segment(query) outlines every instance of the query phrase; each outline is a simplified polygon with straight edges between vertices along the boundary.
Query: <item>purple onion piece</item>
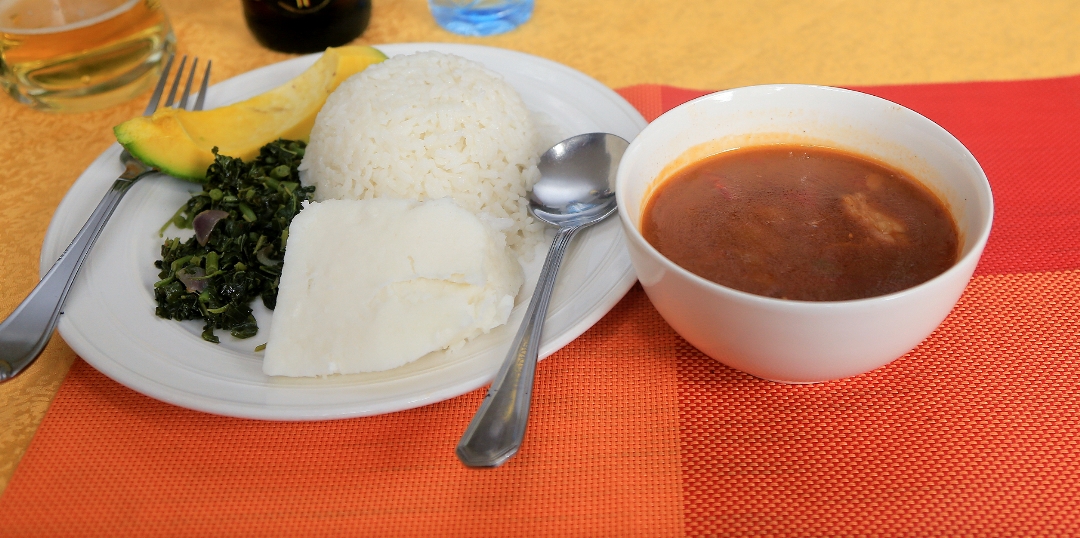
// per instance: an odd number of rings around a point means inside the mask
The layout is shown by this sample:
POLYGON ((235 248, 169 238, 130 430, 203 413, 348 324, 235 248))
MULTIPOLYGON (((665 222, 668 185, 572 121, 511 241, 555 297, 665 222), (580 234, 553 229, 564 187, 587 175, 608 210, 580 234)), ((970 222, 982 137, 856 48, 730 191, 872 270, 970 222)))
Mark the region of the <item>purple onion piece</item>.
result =
POLYGON ((218 210, 204 210, 195 216, 192 223, 195 232, 195 236, 200 246, 205 246, 213 229, 219 221, 229 216, 228 211, 218 210))
POLYGON ((175 273, 176 278, 185 285, 188 292, 199 293, 205 290, 207 283, 207 279, 205 279, 205 270, 201 267, 184 267, 175 273))
POLYGON ((272 267, 277 265, 282 262, 280 260, 276 260, 269 258, 270 253, 273 249, 273 245, 267 245, 256 252, 256 257, 259 262, 263 265, 268 267, 272 267))

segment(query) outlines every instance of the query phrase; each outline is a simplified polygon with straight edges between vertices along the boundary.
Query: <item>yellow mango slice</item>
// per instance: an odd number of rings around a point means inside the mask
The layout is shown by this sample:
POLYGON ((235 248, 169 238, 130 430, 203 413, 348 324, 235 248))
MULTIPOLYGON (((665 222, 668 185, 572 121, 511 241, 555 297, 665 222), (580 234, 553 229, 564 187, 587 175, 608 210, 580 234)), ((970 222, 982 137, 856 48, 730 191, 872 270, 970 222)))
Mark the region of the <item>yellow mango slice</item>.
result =
POLYGON ((162 107, 151 116, 133 118, 115 127, 114 132, 119 143, 143 162, 175 177, 198 181, 205 179, 206 170, 214 159, 211 149, 216 146, 221 154, 251 160, 256 156, 263 145, 279 138, 307 140, 318 112, 331 92, 345 79, 387 58, 375 48, 360 46, 348 46, 337 48, 328 48, 321 58, 303 73, 279 87, 238 103, 206 111, 189 111, 162 107))

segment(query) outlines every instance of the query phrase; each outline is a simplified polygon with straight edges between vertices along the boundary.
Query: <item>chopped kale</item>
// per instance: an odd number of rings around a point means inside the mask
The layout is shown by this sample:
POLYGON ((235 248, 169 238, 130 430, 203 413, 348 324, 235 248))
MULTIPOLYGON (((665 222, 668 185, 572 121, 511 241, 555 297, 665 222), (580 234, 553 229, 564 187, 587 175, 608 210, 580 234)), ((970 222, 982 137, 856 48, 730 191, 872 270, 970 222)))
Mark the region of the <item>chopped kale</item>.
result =
POLYGON ((305 151, 305 142, 278 140, 261 148, 259 156, 250 164, 239 159, 221 155, 214 149, 215 161, 209 168, 203 190, 193 195, 163 227, 162 232, 171 224, 181 228, 193 228, 197 216, 207 211, 220 211, 225 213, 206 213, 199 224, 205 229, 209 220, 210 232, 197 228, 197 235, 184 241, 177 238, 166 239, 161 250, 161 259, 155 262, 160 280, 153 286, 157 303, 156 313, 159 317, 178 320, 201 319, 205 321, 202 338, 217 343, 216 329, 227 330, 237 338, 249 338, 259 331, 250 304, 258 296, 269 309, 275 308, 289 224, 302 207, 302 202, 310 199, 315 187, 301 185, 297 170, 305 151))

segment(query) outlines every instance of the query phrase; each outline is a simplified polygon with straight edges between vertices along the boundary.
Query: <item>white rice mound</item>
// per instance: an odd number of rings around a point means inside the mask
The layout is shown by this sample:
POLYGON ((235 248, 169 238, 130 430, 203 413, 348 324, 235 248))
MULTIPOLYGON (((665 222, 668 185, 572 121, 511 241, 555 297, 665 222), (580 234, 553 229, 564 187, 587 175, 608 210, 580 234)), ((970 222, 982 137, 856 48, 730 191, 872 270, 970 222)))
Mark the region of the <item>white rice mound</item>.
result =
POLYGON ((317 117, 301 167, 303 183, 316 186, 314 200, 392 197, 421 201, 449 197, 505 234, 507 245, 521 255, 529 253, 543 235, 543 225, 529 216, 527 192, 539 177, 536 165, 545 145, 520 95, 498 75, 470 60, 432 51, 390 58, 346 80, 329 97, 317 117))

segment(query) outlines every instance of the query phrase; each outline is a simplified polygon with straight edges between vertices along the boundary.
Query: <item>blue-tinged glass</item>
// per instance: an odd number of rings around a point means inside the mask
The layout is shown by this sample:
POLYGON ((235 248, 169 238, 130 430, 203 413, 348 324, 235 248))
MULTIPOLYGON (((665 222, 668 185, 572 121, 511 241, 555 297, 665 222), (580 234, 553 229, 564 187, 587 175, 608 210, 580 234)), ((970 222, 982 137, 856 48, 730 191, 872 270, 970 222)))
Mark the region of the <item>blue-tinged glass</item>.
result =
POLYGON ((431 11, 438 24, 449 31, 462 35, 477 36, 488 36, 504 33, 518 27, 530 18, 533 10, 534 0, 428 0, 431 11))

